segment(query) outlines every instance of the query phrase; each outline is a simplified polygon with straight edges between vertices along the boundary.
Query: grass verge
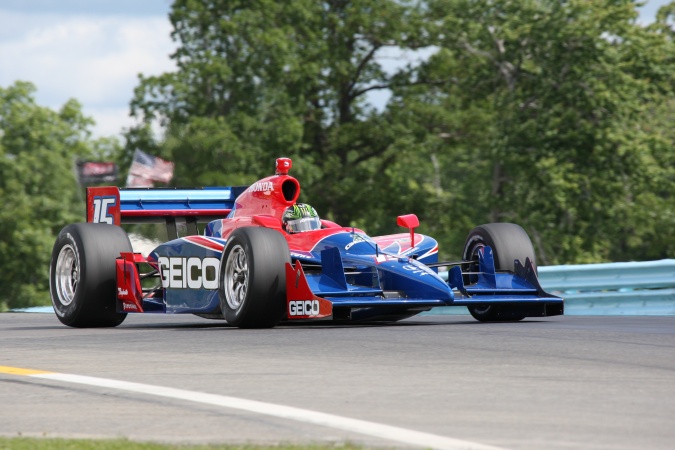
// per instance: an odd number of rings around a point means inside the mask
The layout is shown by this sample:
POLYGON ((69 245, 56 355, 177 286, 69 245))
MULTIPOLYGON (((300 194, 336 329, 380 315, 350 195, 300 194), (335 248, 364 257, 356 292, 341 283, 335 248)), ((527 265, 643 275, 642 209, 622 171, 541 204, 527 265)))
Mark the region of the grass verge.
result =
POLYGON ((0 437, 0 450, 365 450, 364 447, 356 446, 351 444, 337 445, 299 445, 283 444, 276 446, 244 445, 179 445, 129 441, 125 439, 116 439, 106 440, 46 438, 12 437, 0 437))

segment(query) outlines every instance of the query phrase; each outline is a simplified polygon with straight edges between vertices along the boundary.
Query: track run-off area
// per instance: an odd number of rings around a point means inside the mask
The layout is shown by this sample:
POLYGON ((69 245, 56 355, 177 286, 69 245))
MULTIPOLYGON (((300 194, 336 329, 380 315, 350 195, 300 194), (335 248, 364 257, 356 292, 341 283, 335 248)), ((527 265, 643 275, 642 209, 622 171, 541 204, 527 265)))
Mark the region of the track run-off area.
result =
POLYGON ((174 443, 355 443, 371 447, 473 449, 501 448, 506 449, 671 449, 675 438, 675 316, 559 316, 512 323, 478 323, 469 316, 420 316, 393 324, 338 326, 284 326, 263 330, 243 330, 193 316, 130 315, 120 327, 109 329, 73 329, 61 325, 53 314, 0 313, 0 436, 116 438, 174 443))

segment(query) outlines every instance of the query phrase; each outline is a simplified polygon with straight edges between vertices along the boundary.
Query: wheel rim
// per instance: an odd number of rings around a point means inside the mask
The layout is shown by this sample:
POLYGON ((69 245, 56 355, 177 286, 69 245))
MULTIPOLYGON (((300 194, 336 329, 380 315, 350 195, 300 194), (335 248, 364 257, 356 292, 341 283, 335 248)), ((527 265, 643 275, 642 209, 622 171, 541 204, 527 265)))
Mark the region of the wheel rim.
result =
POLYGON ((241 245, 235 245, 229 253, 225 268, 224 291, 227 303, 230 308, 234 310, 239 309, 244 302, 246 298, 248 288, 249 274, 247 256, 241 245))
POLYGON ((75 293, 80 277, 80 265, 78 255, 72 246, 68 244, 63 247, 60 251, 57 259, 55 271, 55 281, 57 298, 62 305, 67 306, 71 304, 74 299, 75 293))

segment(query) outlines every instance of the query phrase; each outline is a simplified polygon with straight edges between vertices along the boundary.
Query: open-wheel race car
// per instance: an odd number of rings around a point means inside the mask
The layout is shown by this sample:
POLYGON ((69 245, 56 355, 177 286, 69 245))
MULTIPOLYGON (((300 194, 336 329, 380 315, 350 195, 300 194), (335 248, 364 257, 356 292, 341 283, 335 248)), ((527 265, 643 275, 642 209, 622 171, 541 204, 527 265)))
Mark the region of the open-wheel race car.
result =
POLYGON ((281 322, 310 321, 358 322, 400 320, 440 306, 467 306, 472 316, 480 321, 517 321, 526 317, 563 315, 563 299, 545 292, 538 282, 533 247, 524 229, 512 223, 494 223, 478 226, 468 234, 461 261, 438 262, 438 244, 433 238, 414 232, 420 221, 414 214, 399 216, 396 222, 408 232, 371 238, 361 230, 321 219, 313 207, 297 202, 301 184, 288 173, 293 163, 287 158, 278 158, 275 173, 249 186, 187 189, 94 187, 87 188, 87 222, 67 225, 60 231, 53 249, 50 267, 50 294, 55 312, 62 323, 74 327, 103 327, 120 325, 128 313, 187 313, 209 318, 224 319, 233 326, 250 328, 273 327, 281 322), (147 256, 133 251, 128 235, 120 226, 127 223, 166 223, 168 241, 157 246, 147 256), (438 275, 438 267, 449 267, 446 280, 438 275))

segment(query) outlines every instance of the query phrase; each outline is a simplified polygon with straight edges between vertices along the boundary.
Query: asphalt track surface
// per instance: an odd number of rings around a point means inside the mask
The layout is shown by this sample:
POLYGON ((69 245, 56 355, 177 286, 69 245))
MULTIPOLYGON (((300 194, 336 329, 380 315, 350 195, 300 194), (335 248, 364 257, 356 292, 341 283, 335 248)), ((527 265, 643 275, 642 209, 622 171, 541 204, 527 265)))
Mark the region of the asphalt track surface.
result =
POLYGON ((414 448, 410 439, 430 448, 437 436, 440 448, 567 449, 672 449, 675 442, 675 317, 600 317, 564 316, 509 323, 481 324, 466 316, 421 316, 390 325, 344 326, 283 326, 268 330, 240 330, 219 322, 188 316, 130 316, 120 327, 112 329, 72 329, 61 325, 53 314, 0 313, 0 367, 0 417, 0 436, 114 437, 175 443, 355 443, 373 447, 414 448), (15 371, 11 367, 50 372, 15 371), (298 416, 277 414, 293 410, 298 416))

